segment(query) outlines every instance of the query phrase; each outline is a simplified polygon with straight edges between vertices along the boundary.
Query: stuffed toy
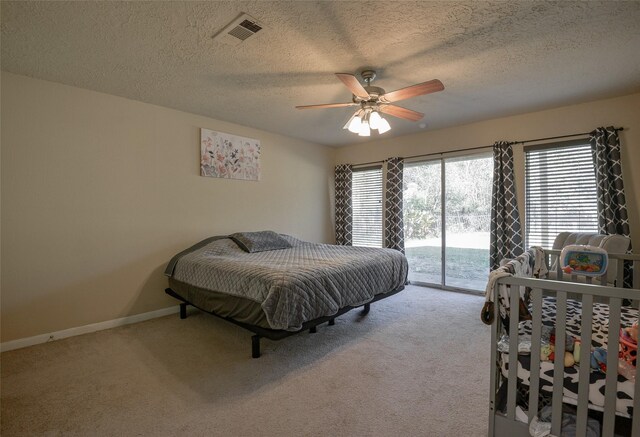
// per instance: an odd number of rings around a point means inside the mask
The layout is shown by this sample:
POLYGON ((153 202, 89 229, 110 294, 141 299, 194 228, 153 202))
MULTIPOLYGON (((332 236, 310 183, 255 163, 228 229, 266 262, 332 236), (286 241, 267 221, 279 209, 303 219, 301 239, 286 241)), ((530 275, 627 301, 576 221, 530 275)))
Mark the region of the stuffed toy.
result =
MULTIPOLYGON (((541 361, 555 361, 555 346, 552 344, 546 344, 541 347, 541 358, 540 356, 541 361)), ((564 358, 564 366, 567 367, 573 366, 575 363, 574 357, 572 352, 565 351, 564 358)))
POLYGON ((633 323, 631 327, 627 327, 623 329, 629 337, 634 341, 637 343, 638 341, 638 323, 637 321, 633 323))
POLYGON ((573 356, 574 362, 578 364, 580 363, 581 342, 581 341, 582 340, 576 339, 575 340, 574 345, 573 356))
MULTIPOLYGON (((568 334, 565 338, 565 351, 563 359, 565 367, 570 367, 580 360, 575 358, 575 354, 576 344, 580 342, 568 334)), ((541 356, 546 357, 545 361, 554 361, 555 357, 555 342, 556 338, 555 333, 555 329, 551 329, 548 336, 549 344, 548 346, 543 346, 541 350, 541 356)), ((578 357, 580 349, 578 345, 578 357)))
POLYGON ((564 362, 564 366, 566 367, 570 367, 574 365, 575 363, 573 352, 565 351, 564 362))
POLYGON ((553 361, 554 357, 554 346, 550 344, 546 344, 541 347, 541 361, 553 361))
POLYGON ((591 358, 590 363, 592 369, 602 371, 600 372, 606 373, 607 365, 606 367, 607 355, 607 351, 603 348, 599 347, 595 348, 591 354, 591 358))
MULTIPOLYGON (((565 338, 565 351, 573 352, 574 348, 575 340, 573 336, 567 335, 565 338)), ((550 335, 549 338, 549 343, 555 345, 555 330, 553 330, 550 335)))

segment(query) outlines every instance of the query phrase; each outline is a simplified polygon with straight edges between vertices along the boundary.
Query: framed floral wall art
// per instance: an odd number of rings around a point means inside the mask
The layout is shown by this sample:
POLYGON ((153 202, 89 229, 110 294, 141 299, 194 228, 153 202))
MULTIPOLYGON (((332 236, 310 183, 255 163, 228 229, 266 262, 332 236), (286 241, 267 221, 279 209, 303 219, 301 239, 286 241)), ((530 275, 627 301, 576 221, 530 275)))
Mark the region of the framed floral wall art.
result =
POLYGON ((201 128, 201 176, 235 179, 258 181, 261 175, 260 166, 261 145, 259 140, 223 133, 201 128))

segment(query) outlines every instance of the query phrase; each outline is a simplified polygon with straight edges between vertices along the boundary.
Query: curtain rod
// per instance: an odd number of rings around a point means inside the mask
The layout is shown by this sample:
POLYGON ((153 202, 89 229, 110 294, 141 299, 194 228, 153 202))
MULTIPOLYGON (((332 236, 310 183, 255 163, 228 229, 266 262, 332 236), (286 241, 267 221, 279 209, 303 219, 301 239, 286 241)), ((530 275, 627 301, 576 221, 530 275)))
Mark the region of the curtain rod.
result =
MULTIPOLYGON (((426 157, 438 155, 467 151, 483 149, 491 148, 494 145, 488 145, 486 146, 479 146, 449 151, 441 152, 435 152, 426 154, 422 154, 409 156, 404 157, 404 159, 409 159, 426 157)), ((355 164, 352 166, 363 166, 375 164, 380 164, 386 161, 386 159, 384 160, 374 161, 370 162, 355 164)))
MULTIPOLYGON (((426 157, 467 151, 491 148, 493 144, 489 145, 472 147, 442 152, 437 152, 408 156, 404 157, 404 159, 410 159, 426 157)), ((591 132, 583 132, 585 133, 580 133, 558 136, 518 141, 508 142, 512 145, 533 142, 549 140, 583 136, 588 136, 591 132)), ((386 159, 382 160, 355 164, 352 166, 363 166, 375 164, 380 164, 385 163, 386 159)), ((621 127, 613 129, 617 132, 625 129, 621 127)))
MULTIPOLYGON (((548 140, 568 138, 573 137, 586 136, 591 134, 591 132, 585 132, 581 133, 557 136, 542 138, 519 141, 510 142, 509 144, 515 145, 516 144, 523 144, 533 142, 544 141, 548 140)), ((619 128, 613 128, 616 132, 625 130, 621 127, 619 128)))

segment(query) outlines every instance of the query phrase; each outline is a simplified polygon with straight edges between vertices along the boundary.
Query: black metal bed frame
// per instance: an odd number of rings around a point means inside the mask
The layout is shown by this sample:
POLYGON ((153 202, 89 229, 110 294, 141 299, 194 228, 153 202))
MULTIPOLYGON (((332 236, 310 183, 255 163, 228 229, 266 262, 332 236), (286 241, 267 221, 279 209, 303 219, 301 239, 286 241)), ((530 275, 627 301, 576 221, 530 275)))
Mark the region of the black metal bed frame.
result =
POLYGON ((302 332, 307 330, 311 333, 317 333, 316 327, 321 324, 327 322, 329 326, 335 325, 335 318, 345 313, 361 306, 363 307, 361 314, 364 315, 368 314, 370 310, 370 304, 396 294, 404 289, 404 284, 399 287, 391 292, 376 294, 372 300, 365 304, 358 306, 349 306, 342 308, 334 315, 321 317, 303 323, 302 328, 296 331, 277 330, 265 328, 258 326, 237 321, 229 317, 222 316, 212 311, 208 311, 198 307, 185 299, 170 288, 166 288, 165 292, 169 295, 181 301, 180 305, 180 318, 184 320, 187 316, 187 305, 190 305, 202 311, 223 319, 237 325, 254 333, 252 337, 252 358, 260 358, 260 339, 263 337, 272 340, 279 340, 302 332))

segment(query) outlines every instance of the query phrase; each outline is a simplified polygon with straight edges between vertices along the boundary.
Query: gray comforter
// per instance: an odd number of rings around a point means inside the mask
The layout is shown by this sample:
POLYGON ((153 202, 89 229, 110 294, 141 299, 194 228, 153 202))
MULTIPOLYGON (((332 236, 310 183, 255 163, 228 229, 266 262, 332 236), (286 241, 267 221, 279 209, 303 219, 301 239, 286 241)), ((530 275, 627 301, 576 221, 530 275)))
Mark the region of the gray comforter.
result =
POLYGON ((291 248, 254 253, 243 252, 230 238, 209 239, 174 257, 165 273, 177 280, 195 286, 253 300, 260 304, 272 329, 299 330, 304 322, 320 317, 332 315, 345 306, 359 306, 372 300, 375 295, 395 290, 406 284, 408 265, 405 256, 396 250, 319 244, 304 242, 289 236, 282 236, 292 244, 291 248))

